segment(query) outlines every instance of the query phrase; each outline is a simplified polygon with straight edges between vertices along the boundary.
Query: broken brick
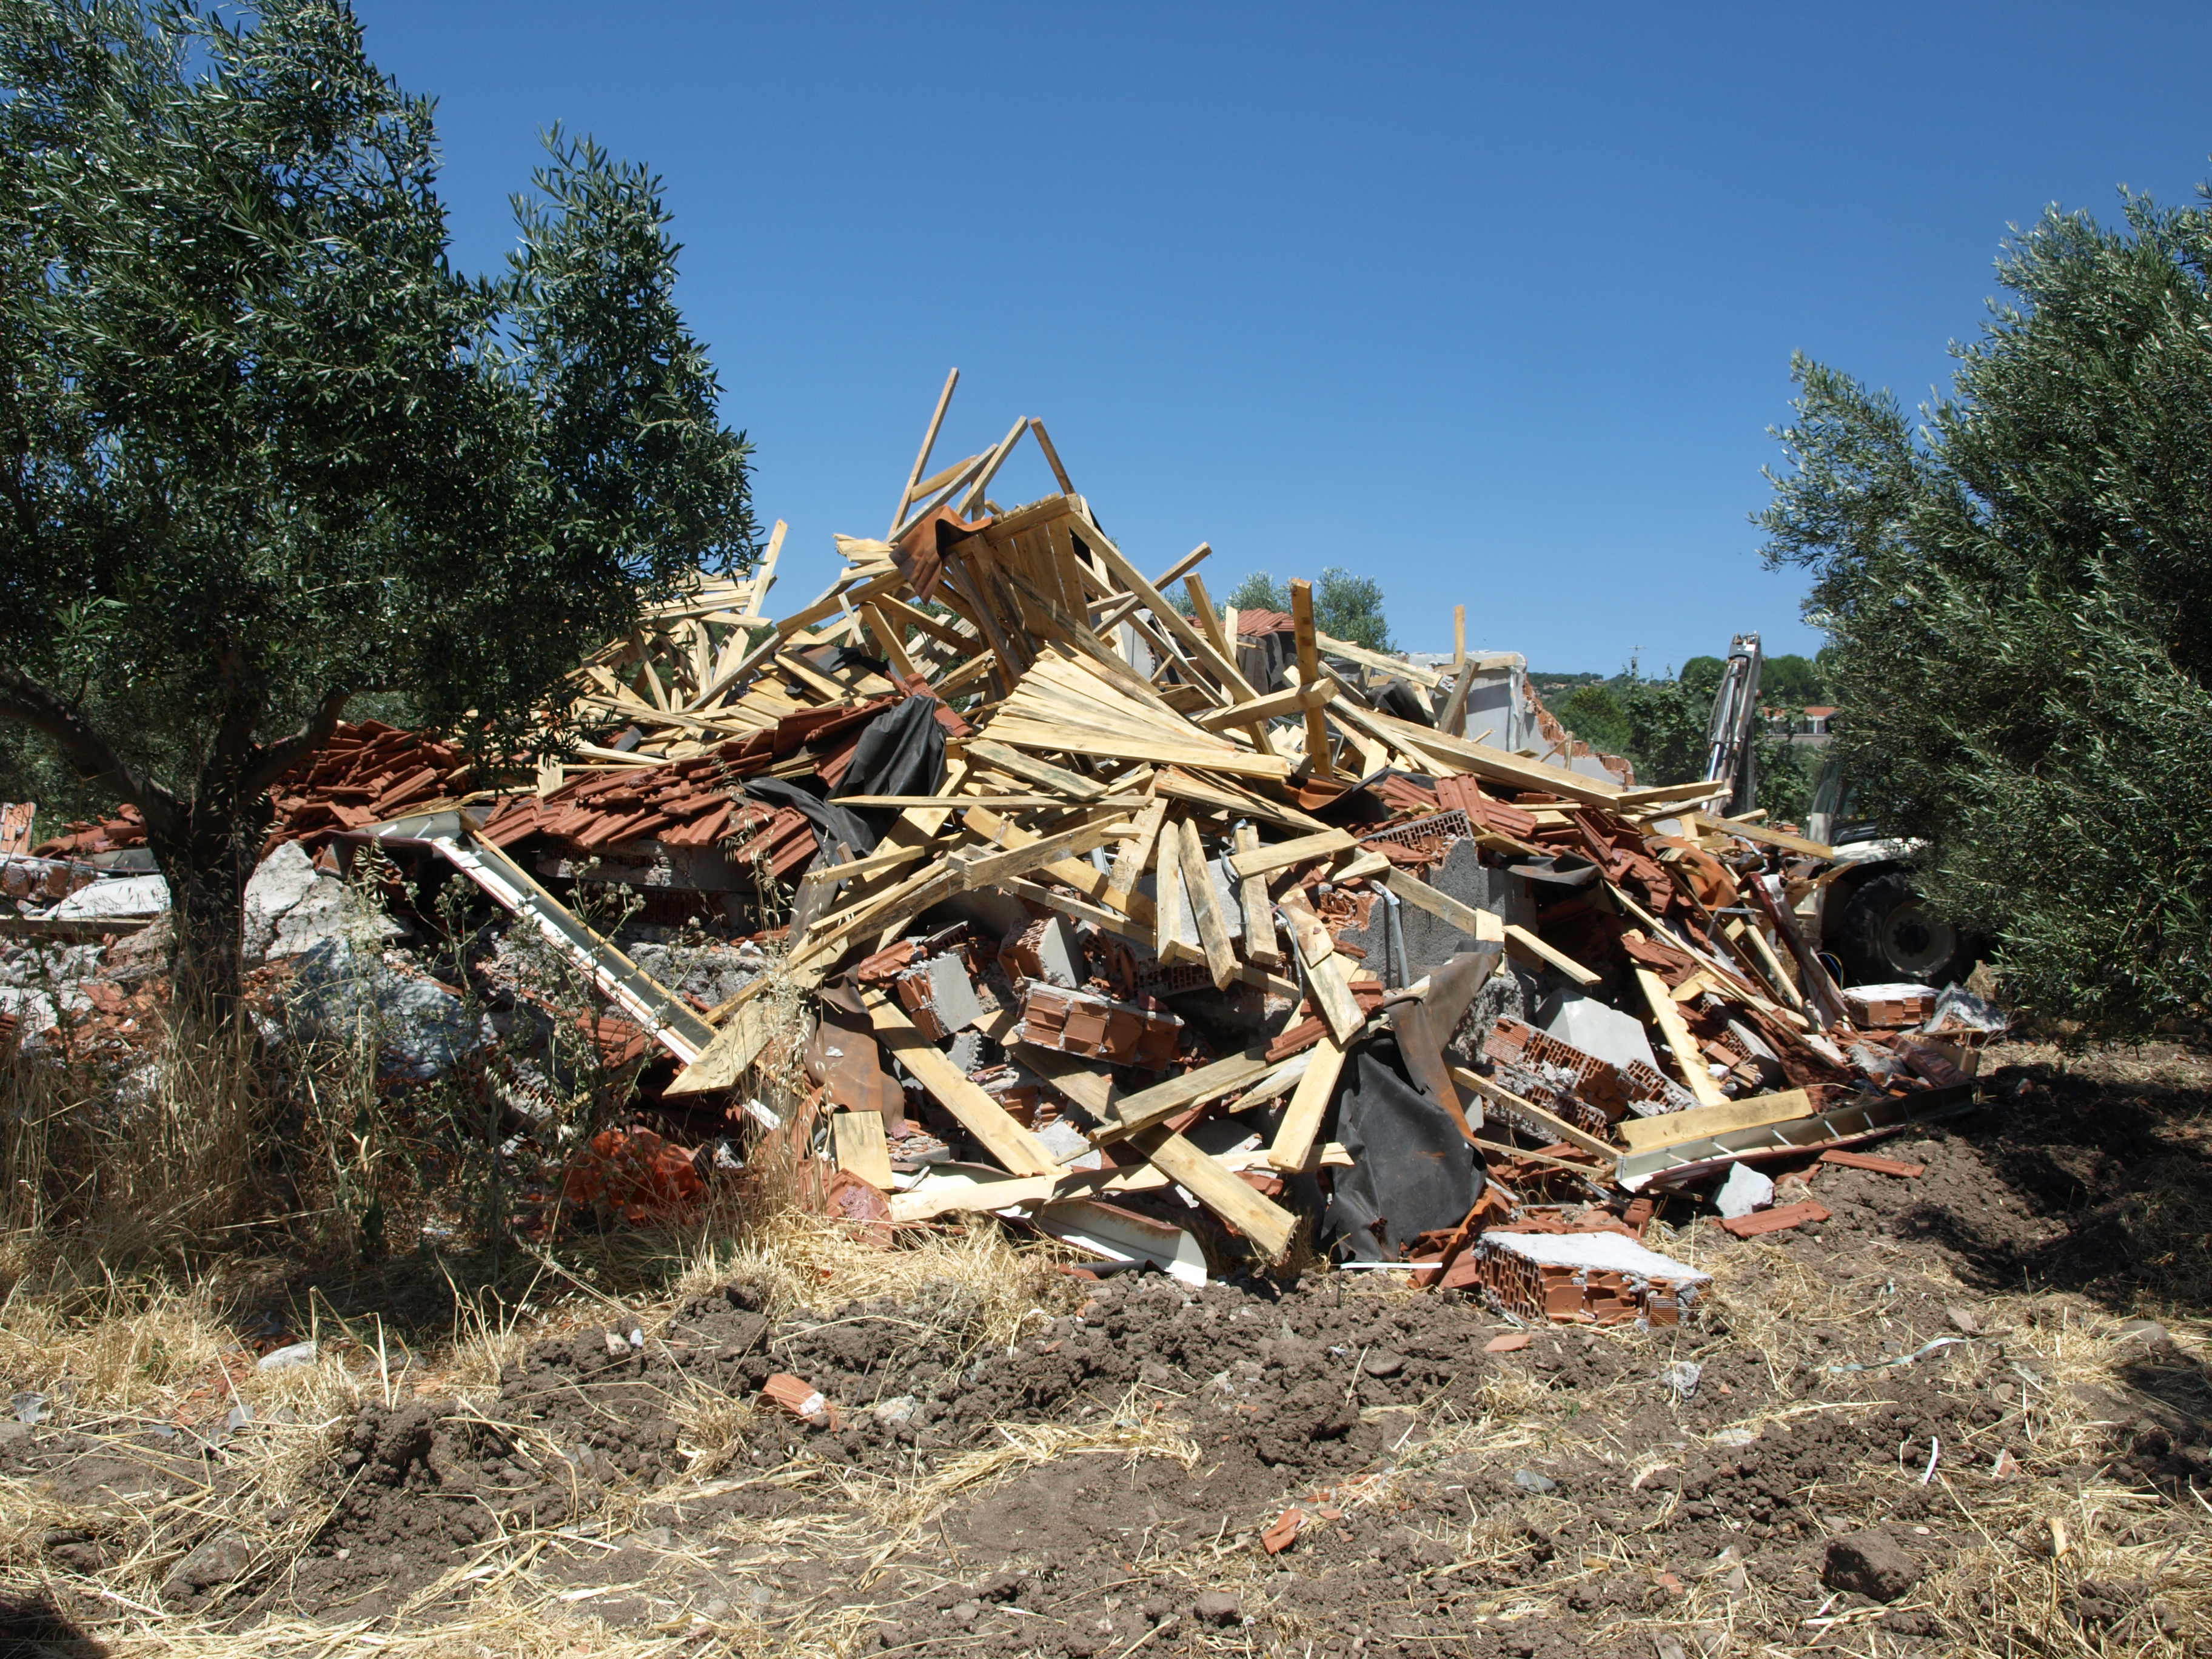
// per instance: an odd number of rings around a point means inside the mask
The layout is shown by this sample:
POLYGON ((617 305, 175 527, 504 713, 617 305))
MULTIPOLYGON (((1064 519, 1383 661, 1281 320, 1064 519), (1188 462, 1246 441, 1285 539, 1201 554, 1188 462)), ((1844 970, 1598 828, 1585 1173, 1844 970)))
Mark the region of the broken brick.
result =
POLYGON ((1123 1065, 1163 1070, 1172 1063, 1183 1031, 1183 1022, 1148 997, 1141 1003, 1118 1002, 1086 992, 1032 981, 1024 991, 1021 1022, 1011 1034, 1011 1040, 1123 1065))
POLYGON ((1820 1163, 1874 1172, 1902 1178, 1918 1177, 1925 1173, 1925 1164, 1894 1160, 1838 1150, 1831 1150, 1821 1153, 1820 1163))
POLYGON ((1716 1218, 1719 1226, 1735 1237, 1744 1239, 1791 1229, 1808 1224, 1829 1219, 1830 1212, 1816 1201, 1808 1200, 1734 1218, 1716 1218))

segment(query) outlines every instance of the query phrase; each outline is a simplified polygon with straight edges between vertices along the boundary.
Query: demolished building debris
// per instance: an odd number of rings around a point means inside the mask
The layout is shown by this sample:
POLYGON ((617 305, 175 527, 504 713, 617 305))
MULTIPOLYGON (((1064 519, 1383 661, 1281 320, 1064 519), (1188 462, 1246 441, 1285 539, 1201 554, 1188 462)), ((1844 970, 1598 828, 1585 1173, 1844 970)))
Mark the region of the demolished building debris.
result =
MULTIPOLYGON (((836 1173, 842 1212, 894 1226, 975 1210, 1037 1227, 1103 1266, 1147 1261, 1185 1278, 1238 1261, 1284 1264, 1303 1235, 1340 1260, 1398 1266, 1526 1319, 1669 1324, 1692 1315, 1704 1274, 1638 1242, 1656 1201, 1717 1185, 1737 1164, 1802 1164, 1963 1105, 1990 1011, 1915 985, 1840 988, 1796 923, 1829 849, 1717 805, 1726 782, 1639 787, 1627 763, 1576 741, 1540 704, 1517 657, 1466 650, 1437 672, 1319 632, 1302 581, 1289 614, 1218 607, 1200 573, 1205 545, 1147 576, 1075 489, 1041 422, 1020 420, 990 449, 931 471, 951 380, 882 539, 839 538, 843 568, 818 597, 777 617, 766 608, 784 527, 750 576, 700 581, 577 671, 570 710, 584 735, 526 784, 504 785, 455 741, 372 724, 351 726, 276 789, 268 854, 337 873, 364 849, 437 863, 573 959, 659 1066, 641 1084, 670 1134, 704 1113, 836 1173), (1024 438, 1052 469, 1057 492, 1009 511, 988 492, 1024 438), (621 892, 629 910, 611 934, 592 925, 594 897, 621 892), (764 1103, 767 1066, 797 1086, 764 1103), (809 1030, 768 1012, 799 997, 809 1030)), ((27 927, 144 866, 143 830, 128 812, 6 854, 6 891, 27 927)), ((610 1185, 604 1137, 571 1196, 610 1185)), ((655 1205, 673 1202, 666 1145, 653 1141, 655 1205)))

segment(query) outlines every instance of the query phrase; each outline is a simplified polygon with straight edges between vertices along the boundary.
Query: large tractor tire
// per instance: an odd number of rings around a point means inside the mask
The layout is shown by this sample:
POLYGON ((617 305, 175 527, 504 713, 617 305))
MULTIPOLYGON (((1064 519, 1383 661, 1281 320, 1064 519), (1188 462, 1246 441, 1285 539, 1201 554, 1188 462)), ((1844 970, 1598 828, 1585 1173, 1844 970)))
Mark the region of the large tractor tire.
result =
POLYGON ((1848 902, 1832 938, 1847 984, 1915 982, 1939 987, 1965 979, 1975 959, 1975 951, 1966 933, 1930 910, 1904 870, 1893 870, 1874 876, 1863 884, 1848 902))

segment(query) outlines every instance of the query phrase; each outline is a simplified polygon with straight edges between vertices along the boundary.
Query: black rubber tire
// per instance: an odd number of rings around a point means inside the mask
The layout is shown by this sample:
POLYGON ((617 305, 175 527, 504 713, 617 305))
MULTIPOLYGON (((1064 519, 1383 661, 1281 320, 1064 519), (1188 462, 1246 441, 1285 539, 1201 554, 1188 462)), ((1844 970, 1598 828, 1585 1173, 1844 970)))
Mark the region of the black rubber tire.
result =
POLYGON ((1852 895, 1830 938, 1848 984, 1916 982, 1939 987, 1964 980, 1972 966, 1977 952, 1966 933, 1931 913, 1904 870, 1891 870, 1869 878, 1852 895))

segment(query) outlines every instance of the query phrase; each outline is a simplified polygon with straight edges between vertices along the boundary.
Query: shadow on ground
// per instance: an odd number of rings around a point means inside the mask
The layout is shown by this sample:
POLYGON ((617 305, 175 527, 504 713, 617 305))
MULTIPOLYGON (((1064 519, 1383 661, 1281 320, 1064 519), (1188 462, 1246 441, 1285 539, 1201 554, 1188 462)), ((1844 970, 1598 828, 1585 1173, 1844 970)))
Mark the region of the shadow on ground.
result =
POLYGON ((109 1648, 88 1637, 43 1590, 0 1590, 0 1659, 103 1659, 109 1648))
POLYGON ((1948 1140, 1966 1162, 1939 1185, 1930 1182, 1900 1219, 1900 1230, 1937 1242, 1956 1258, 1962 1276, 1990 1290, 2076 1291, 2118 1314, 2193 1317, 2212 1315, 2212 1060, 2184 1049, 2134 1049, 2064 1064, 2054 1051, 2021 1047, 1996 1053, 1997 1066, 1987 1074, 1986 1106, 1930 1138, 1948 1140))

